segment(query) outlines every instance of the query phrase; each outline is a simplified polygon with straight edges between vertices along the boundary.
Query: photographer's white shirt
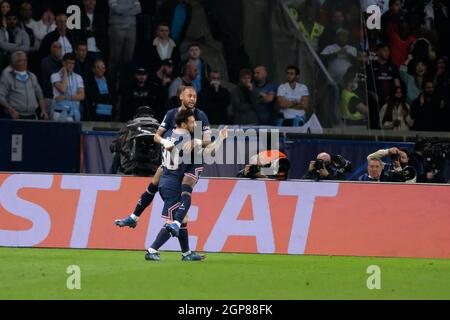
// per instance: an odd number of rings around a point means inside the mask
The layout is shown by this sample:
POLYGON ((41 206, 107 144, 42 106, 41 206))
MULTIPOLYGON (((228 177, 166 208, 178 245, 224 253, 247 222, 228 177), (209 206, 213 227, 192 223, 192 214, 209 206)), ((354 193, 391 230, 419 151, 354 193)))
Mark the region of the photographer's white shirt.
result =
MULTIPOLYGON (((277 92, 277 96, 281 96, 291 102, 299 102, 303 96, 309 96, 309 91, 306 85, 300 84, 298 82, 293 90, 289 84, 290 83, 284 83, 279 86, 277 92)), ((285 119, 292 119, 297 116, 304 117, 305 115, 305 110, 301 110, 288 108, 279 110, 282 112, 285 119)))

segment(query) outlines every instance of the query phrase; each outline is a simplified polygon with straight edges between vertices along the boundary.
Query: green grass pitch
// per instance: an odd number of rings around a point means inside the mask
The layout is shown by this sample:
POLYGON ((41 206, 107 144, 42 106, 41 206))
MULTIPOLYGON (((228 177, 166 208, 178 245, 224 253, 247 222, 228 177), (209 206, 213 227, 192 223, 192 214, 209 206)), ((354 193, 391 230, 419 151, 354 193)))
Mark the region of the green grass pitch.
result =
POLYGON ((450 299, 450 260, 373 258, 284 255, 209 253, 205 261, 197 262, 181 262, 179 253, 171 252, 161 252, 162 261, 154 262, 144 261, 144 251, 122 251, 20 248, 0 248, 0 299, 199 299, 256 299, 260 300, 273 299, 450 299), (81 272, 81 290, 69 290, 66 285, 69 275, 66 268, 71 265, 79 265, 81 272), (369 290, 366 285, 369 275, 366 268, 371 265, 378 265, 381 271, 381 290, 369 290))

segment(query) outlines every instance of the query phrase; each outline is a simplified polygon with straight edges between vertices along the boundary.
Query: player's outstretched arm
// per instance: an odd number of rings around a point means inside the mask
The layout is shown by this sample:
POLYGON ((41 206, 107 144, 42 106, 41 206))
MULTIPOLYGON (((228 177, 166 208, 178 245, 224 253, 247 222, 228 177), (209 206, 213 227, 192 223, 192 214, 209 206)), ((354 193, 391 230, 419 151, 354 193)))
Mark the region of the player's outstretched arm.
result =
POLYGON ((228 136, 228 128, 226 125, 224 128, 219 131, 219 135, 213 143, 211 143, 204 148, 204 152, 207 153, 211 153, 215 151, 220 148, 220 147, 223 143, 223 142, 228 136))

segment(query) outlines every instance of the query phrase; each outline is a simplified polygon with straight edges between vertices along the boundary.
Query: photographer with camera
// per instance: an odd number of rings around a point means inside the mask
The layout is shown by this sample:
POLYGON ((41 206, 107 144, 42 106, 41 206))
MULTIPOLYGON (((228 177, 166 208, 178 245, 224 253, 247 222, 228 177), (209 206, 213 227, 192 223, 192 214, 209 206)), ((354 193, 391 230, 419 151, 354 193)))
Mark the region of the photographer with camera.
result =
POLYGON ((316 160, 310 161, 309 167, 307 172, 303 177, 303 179, 314 180, 332 180, 333 178, 330 172, 331 156, 327 153, 324 152, 317 155, 316 160))
POLYGON ((383 163, 383 173, 386 177, 387 181, 394 182, 403 182, 416 183, 416 171, 413 167, 409 166, 409 152, 404 149, 400 149, 396 147, 391 147, 393 148, 379 150, 367 156, 367 160, 369 161, 372 159, 381 159, 390 155, 391 163, 383 163))
POLYGON ((267 150, 259 153, 253 156, 250 160, 250 164, 245 165, 244 169, 238 172, 237 177, 240 178, 251 178, 249 179, 265 178, 281 180, 287 180, 290 167, 290 163, 284 153, 277 150, 267 150))
POLYGON ((307 172, 303 177, 303 179, 314 180, 345 180, 346 174, 351 171, 351 163, 340 155, 331 156, 327 153, 324 152, 317 155, 316 160, 311 161, 307 172))
POLYGON ((440 183, 445 182, 442 176, 442 172, 445 166, 445 161, 447 161, 448 155, 450 152, 450 146, 447 144, 432 144, 423 139, 419 138, 416 142, 415 147, 415 152, 411 154, 410 164, 417 172, 417 183, 440 183))

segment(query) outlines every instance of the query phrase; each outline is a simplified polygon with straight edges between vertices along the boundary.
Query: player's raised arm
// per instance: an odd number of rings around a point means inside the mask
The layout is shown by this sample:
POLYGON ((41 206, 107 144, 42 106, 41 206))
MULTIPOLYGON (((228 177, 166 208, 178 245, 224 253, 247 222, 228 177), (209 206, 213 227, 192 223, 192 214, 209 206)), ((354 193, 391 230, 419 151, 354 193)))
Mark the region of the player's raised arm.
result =
POLYGON ((219 135, 216 140, 212 143, 211 144, 211 139, 209 140, 210 142, 204 149, 204 152, 207 153, 211 153, 215 151, 220 148, 220 147, 223 143, 224 140, 227 139, 228 135, 228 128, 226 125, 224 128, 219 131, 219 135))

